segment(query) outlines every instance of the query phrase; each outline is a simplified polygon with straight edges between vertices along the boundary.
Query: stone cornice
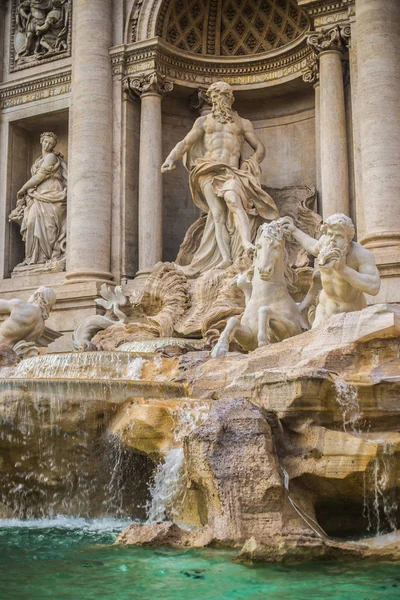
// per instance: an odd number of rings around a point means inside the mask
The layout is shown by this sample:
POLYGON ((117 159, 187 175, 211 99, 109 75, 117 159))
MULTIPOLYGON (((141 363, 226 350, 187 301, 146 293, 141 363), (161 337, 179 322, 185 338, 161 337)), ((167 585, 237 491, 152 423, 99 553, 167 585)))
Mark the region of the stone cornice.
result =
POLYGON ((43 99, 57 96, 69 93, 71 88, 71 70, 56 74, 44 76, 27 81, 9 84, 3 84, 0 88, 0 108, 4 109, 43 99))
POLYGON ((315 29, 322 27, 337 24, 347 23, 350 16, 354 11, 355 0, 298 0, 298 5, 304 9, 307 13, 312 22, 315 29))
POLYGON ((246 87, 250 88, 287 81, 301 76, 312 50, 307 44, 307 34, 304 34, 301 38, 277 51, 255 55, 235 57, 216 57, 204 55, 196 55, 177 49, 159 38, 155 38, 126 45, 115 47, 110 51, 114 75, 136 76, 140 73, 148 73, 155 70, 160 74, 166 76, 171 81, 195 88, 201 85, 207 85, 217 80, 225 80, 235 87, 246 87))

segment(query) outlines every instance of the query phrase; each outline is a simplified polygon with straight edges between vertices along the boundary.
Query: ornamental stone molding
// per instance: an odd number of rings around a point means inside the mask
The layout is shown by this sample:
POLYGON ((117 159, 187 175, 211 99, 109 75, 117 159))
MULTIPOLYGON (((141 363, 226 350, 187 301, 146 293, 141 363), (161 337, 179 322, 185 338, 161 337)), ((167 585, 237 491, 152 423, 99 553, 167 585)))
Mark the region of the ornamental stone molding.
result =
POLYGON ((302 74, 302 78, 304 82, 316 85, 319 81, 319 62, 315 54, 313 54, 308 57, 307 61, 307 65, 302 74))
POLYGON ((71 71, 67 71, 56 75, 41 77, 27 82, 10 84, 0 88, 0 108, 5 109, 33 102, 44 99, 55 97, 71 93, 71 71))
POLYGON ((348 18, 354 13, 355 0, 297 0, 299 7, 303 8, 306 12, 313 25, 313 28, 317 30, 323 27, 332 26, 338 24, 344 24, 348 22, 348 18))
POLYGON ((172 91, 173 87, 173 83, 166 80, 166 76, 159 74, 156 70, 148 74, 143 74, 137 77, 128 77, 124 82, 124 91, 130 94, 132 93, 142 97, 146 95, 159 95, 161 96, 168 92, 172 91))
POLYGON ((46 63, 71 56, 72 8, 72 0, 12 0, 11 30, 10 41, 10 68, 11 72, 46 63))
POLYGON ((308 43, 312 48, 317 57, 322 53, 328 51, 336 51, 344 54, 347 49, 351 33, 350 26, 335 26, 335 27, 311 34, 308 37, 308 43))
MULTIPOLYGON (((271 52, 240 57, 212 57, 192 54, 175 48, 159 38, 155 38, 124 46, 115 47, 111 51, 112 68, 114 76, 131 79, 154 72, 164 76, 171 82, 196 89, 200 86, 208 86, 215 81, 225 81, 236 88, 249 89, 273 85, 301 77, 303 71, 307 66, 307 60, 313 51, 307 43, 307 33, 302 39, 280 49, 272 54, 271 52)), ((130 92, 125 82, 123 91, 130 92)))

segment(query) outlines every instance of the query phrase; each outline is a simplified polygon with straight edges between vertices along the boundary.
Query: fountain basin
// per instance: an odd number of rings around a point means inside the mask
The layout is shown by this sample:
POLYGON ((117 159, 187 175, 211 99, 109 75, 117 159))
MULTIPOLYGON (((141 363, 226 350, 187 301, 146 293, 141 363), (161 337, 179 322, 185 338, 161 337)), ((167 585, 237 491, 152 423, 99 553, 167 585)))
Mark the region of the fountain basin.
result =
POLYGON ((174 375, 177 364, 177 359, 165 357, 157 353, 133 352, 124 352, 103 352, 57 353, 33 357, 22 360, 19 364, 12 368, 8 367, 0 371, 0 378, 2 371, 7 378, 30 379, 52 379, 56 378, 69 379, 96 379, 107 380, 111 379, 126 380, 155 380, 159 381, 171 379, 174 375))

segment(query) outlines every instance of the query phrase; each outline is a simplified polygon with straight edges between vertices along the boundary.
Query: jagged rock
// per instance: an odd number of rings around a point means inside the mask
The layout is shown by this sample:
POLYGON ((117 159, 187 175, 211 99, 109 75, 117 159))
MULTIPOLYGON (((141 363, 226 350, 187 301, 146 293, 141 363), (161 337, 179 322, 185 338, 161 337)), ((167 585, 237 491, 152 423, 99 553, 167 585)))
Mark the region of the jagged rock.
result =
POLYGON ((307 562, 315 560, 355 560, 363 558, 363 547, 353 544, 353 545, 307 535, 299 536, 283 536, 277 535, 267 539, 262 542, 257 541, 254 537, 246 541, 235 560, 235 562, 253 562, 292 563, 307 562))
POLYGON ((11 347, 5 344, 0 344, 0 366, 5 367, 12 366, 20 362, 21 358, 11 347))
POLYGON ((344 542, 328 538, 324 539, 308 536, 275 536, 261 542, 257 541, 254 537, 246 541, 234 562, 281 562, 286 564, 291 563, 307 562, 315 560, 365 560, 398 562, 400 558, 400 540, 392 541, 393 533, 389 536, 381 536, 381 544, 377 545, 375 540, 363 540, 362 543, 344 542))
POLYGON ((270 426, 259 408, 244 400, 233 400, 228 402, 215 402, 206 421, 185 439, 184 447, 189 485, 197 491, 200 505, 199 512, 212 531, 212 537, 221 542, 237 545, 254 535, 259 539, 276 534, 281 531, 310 531, 291 506, 286 496, 282 475, 276 454, 270 426))
POLYGON ((186 360, 182 368, 195 396, 213 397, 227 402, 235 398, 242 397, 263 408, 273 428, 274 440, 281 464, 289 473, 291 493, 299 506, 315 517, 328 534, 345 536, 365 534, 369 525, 374 528, 379 520, 384 529, 400 523, 400 514, 396 506, 400 497, 400 483, 396 474, 400 467, 400 362, 398 358, 400 349, 400 307, 387 305, 375 305, 358 312, 335 315, 326 325, 274 345, 261 348, 247 355, 232 353, 225 357, 192 364, 186 360), (390 504, 390 516, 382 498, 390 504), (379 507, 373 505, 377 493, 379 507))
POLYGON ((179 546, 202 547, 210 545, 213 541, 210 529, 206 527, 198 530, 184 530, 172 522, 157 522, 159 523, 140 524, 134 523, 130 525, 120 534, 115 543, 117 544, 134 545, 161 546, 179 546))

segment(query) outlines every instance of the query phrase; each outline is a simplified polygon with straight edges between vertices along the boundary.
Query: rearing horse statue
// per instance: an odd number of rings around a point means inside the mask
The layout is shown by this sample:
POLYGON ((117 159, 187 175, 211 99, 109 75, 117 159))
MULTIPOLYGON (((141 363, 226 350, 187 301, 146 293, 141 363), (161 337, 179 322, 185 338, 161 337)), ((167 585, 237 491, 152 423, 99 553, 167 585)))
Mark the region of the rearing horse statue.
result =
POLYGON ((295 290, 294 282, 294 274, 287 261, 287 253, 285 247, 285 241, 287 234, 284 229, 285 217, 275 221, 261 225, 258 231, 255 243, 255 251, 252 268, 247 273, 238 277, 236 284, 244 292, 246 300, 246 306, 241 319, 234 317, 229 318, 227 324, 211 354, 213 358, 227 354, 229 350, 229 345, 233 338, 242 346, 244 350, 250 351, 273 342, 278 342, 295 335, 299 334, 304 330, 309 329, 310 325, 304 316, 304 310, 310 306, 310 299, 315 299, 315 293, 311 293, 311 288, 316 285, 314 281, 304 301, 298 306, 288 292, 295 290))

